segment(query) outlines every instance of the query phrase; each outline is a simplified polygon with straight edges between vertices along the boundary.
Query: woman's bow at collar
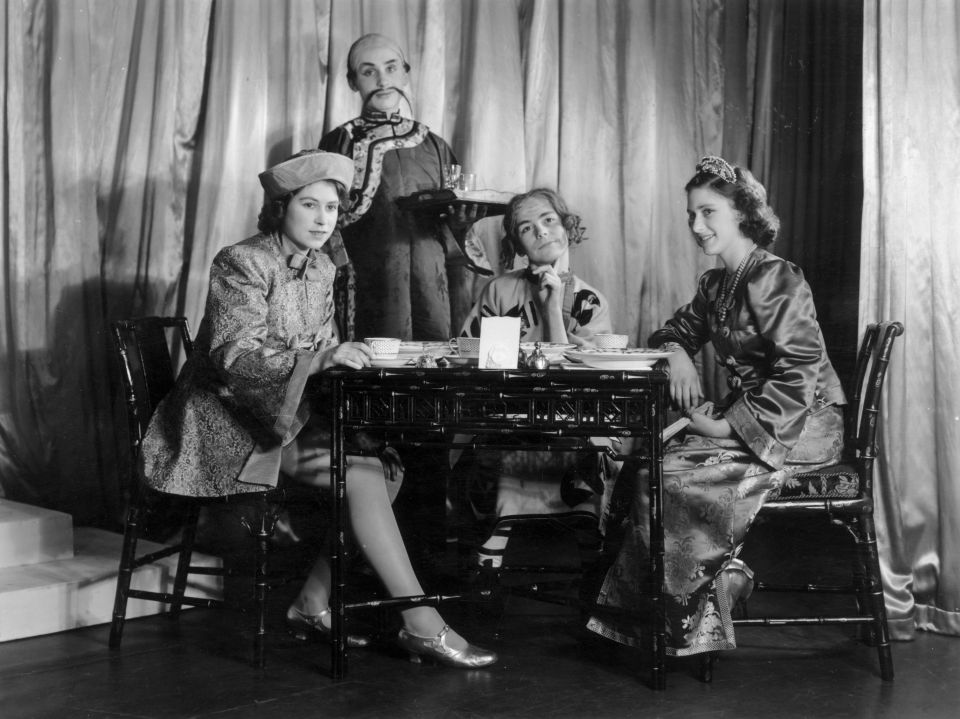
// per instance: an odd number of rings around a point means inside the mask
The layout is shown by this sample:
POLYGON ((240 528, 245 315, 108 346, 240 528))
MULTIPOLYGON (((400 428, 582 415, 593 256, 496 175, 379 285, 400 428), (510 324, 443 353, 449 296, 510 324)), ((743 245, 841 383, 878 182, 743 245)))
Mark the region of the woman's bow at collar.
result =
POLYGON ((296 253, 289 256, 287 264, 291 268, 297 271, 297 277, 309 281, 321 281, 323 278, 323 272, 317 260, 316 252, 312 250, 308 253, 296 253))

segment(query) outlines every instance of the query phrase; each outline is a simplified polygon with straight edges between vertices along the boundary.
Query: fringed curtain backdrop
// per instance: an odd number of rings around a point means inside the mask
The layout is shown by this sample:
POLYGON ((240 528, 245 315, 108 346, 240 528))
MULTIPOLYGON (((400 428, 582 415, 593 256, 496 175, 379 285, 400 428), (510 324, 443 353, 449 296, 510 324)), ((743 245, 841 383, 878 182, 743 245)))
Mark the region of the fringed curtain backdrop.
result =
POLYGON ((864 23, 864 193, 860 325, 878 319, 902 320, 906 333, 892 356, 881 428, 879 534, 886 599, 894 637, 911 638, 918 628, 960 635, 960 383, 960 246, 956 238, 956 210, 960 196, 956 171, 960 164, 960 6, 953 0, 867 0, 864 23))

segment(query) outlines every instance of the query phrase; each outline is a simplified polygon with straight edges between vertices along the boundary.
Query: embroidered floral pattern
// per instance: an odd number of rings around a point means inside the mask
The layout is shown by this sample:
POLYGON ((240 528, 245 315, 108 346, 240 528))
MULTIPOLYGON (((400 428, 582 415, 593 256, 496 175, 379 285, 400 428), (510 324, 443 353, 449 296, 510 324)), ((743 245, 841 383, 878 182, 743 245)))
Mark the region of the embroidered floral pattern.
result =
POLYGON ((290 266, 277 236, 258 235, 238 244, 223 248, 214 259, 210 274, 210 285, 204 317, 196 337, 194 353, 187 362, 173 391, 159 404, 142 443, 141 459, 144 478, 156 490, 191 496, 219 496, 248 491, 252 487, 236 481, 256 445, 264 452, 294 438, 311 414, 302 397, 313 353, 338 342, 334 321, 333 285, 336 269, 332 261, 322 253, 313 260, 313 281, 304 281, 298 268, 290 266))
MULTIPOLYGON (((664 601, 668 628, 667 653, 678 656, 735 647, 721 568, 738 553, 747 530, 769 495, 791 485, 801 492, 796 473, 803 473, 807 492, 819 490, 824 483, 807 475, 838 461, 841 455, 843 390, 823 346, 822 334, 815 318, 811 291, 799 268, 757 247, 741 267, 741 280, 733 292, 725 284, 725 269, 711 269, 701 276, 696 295, 648 339, 652 347, 674 342, 692 355, 709 342, 730 377, 731 393, 718 405, 736 438, 715 439, 693 436, 667 446, 663 464, 663 507, 666 576, 663 591, 672 601, 664 601), (718 322, 717 297, 725 295, 726 322, 718 322), (691 555, 702 567, 702 576, 690 577, 691 555)), ((649 581, 643 532, 627 531, 619 554, 601 590, 600 602, 627 609, 641 601, 636 589, 649 581)), ((594 618, 587 626, 603 635, 628 644, 635 643, 636 627, 594 618)), ((646 477, 636 474, 634 507, 648 507, 646 477)), ((631 510, 629 516, 616 515, 627 524, 643 521, 642 512, 631 510)), ((842 492, 847 489, 843 482, 835 482, 842 492)))
POLYGON ((415 147, 421 144, 429 133, 429 128, 415 120, 405 119, 396 124, 371 123, 361 116, 345 124, 344 128, 355 141, 353 146, 354 180, 351 192, 351 207, 341 216, 344 226, 354 223, 368 211, 381 183, 383 157, 389 151, 398 149, 415 147))
MULTIPOLYGON (((668 446, 663 462, 664 572, 664 605, 667 621, 667 655, 680 656, 735 647, 732 620, 717 577, 724 565, 739 552, 746 532, 766 498, 789 478, 790 470, 770 471, 735 439, 720 440, 691 435, 668 446)), ((635 531, 624 531, 621 550, 604 583, 598 602, 627 609, 640 603, 639 590, 647 584, 648 554, 646 543, 647 479, 640 466, 634 478, 621 476, 617 482, 630 482, 636 494, 627 526, 635 531)), ((593 617, 587 626, 607 637, 628 644, 638 644, 636 629, 627 623, 593 617)), ((610 526, 608 536, 617 526, 610 526)), ((832 436, 824 439, 829 445, 832 436)))

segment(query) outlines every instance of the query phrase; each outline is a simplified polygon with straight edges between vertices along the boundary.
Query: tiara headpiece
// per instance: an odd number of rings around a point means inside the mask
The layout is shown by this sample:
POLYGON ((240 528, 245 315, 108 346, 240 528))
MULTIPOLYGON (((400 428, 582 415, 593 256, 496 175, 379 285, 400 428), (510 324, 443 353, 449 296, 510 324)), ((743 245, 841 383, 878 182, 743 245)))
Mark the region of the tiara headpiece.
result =
POLYGON ((736 174, 733 166, 721 157, 713 156, 704 156, 699 162, 696 167, 696 173, 705 173, 714 175, 729 183, 736 183, 736 174))

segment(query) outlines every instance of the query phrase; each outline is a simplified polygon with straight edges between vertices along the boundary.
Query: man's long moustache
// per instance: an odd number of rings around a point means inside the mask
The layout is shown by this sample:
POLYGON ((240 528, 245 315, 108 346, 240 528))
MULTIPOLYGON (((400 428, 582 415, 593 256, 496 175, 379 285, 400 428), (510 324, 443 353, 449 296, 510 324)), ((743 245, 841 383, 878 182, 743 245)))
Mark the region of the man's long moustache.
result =
POLYGON ((370 93, 363 101, 363 110, 366 110, 373 96, 385 89, 389 89, 398 92, 411 110, 412 112, 412 103, 409 96, 402 88, 396 86, 388 88, 382 88, 370 93))
MULTIPOLYGON (((413 111, 413 102, 411 102, 410 97, 402 88, 397 87, 383 88, 383 89, 392 90, 400 93, 400 97, 402 97, 407 104, 407 106, 412 113, 413 111)), ((366 110, 368 105, 370 104, 370 99, 379 92, 384 90, 378 90, 375 92, 371 92, 363 102, 363 110, 366 110)))

